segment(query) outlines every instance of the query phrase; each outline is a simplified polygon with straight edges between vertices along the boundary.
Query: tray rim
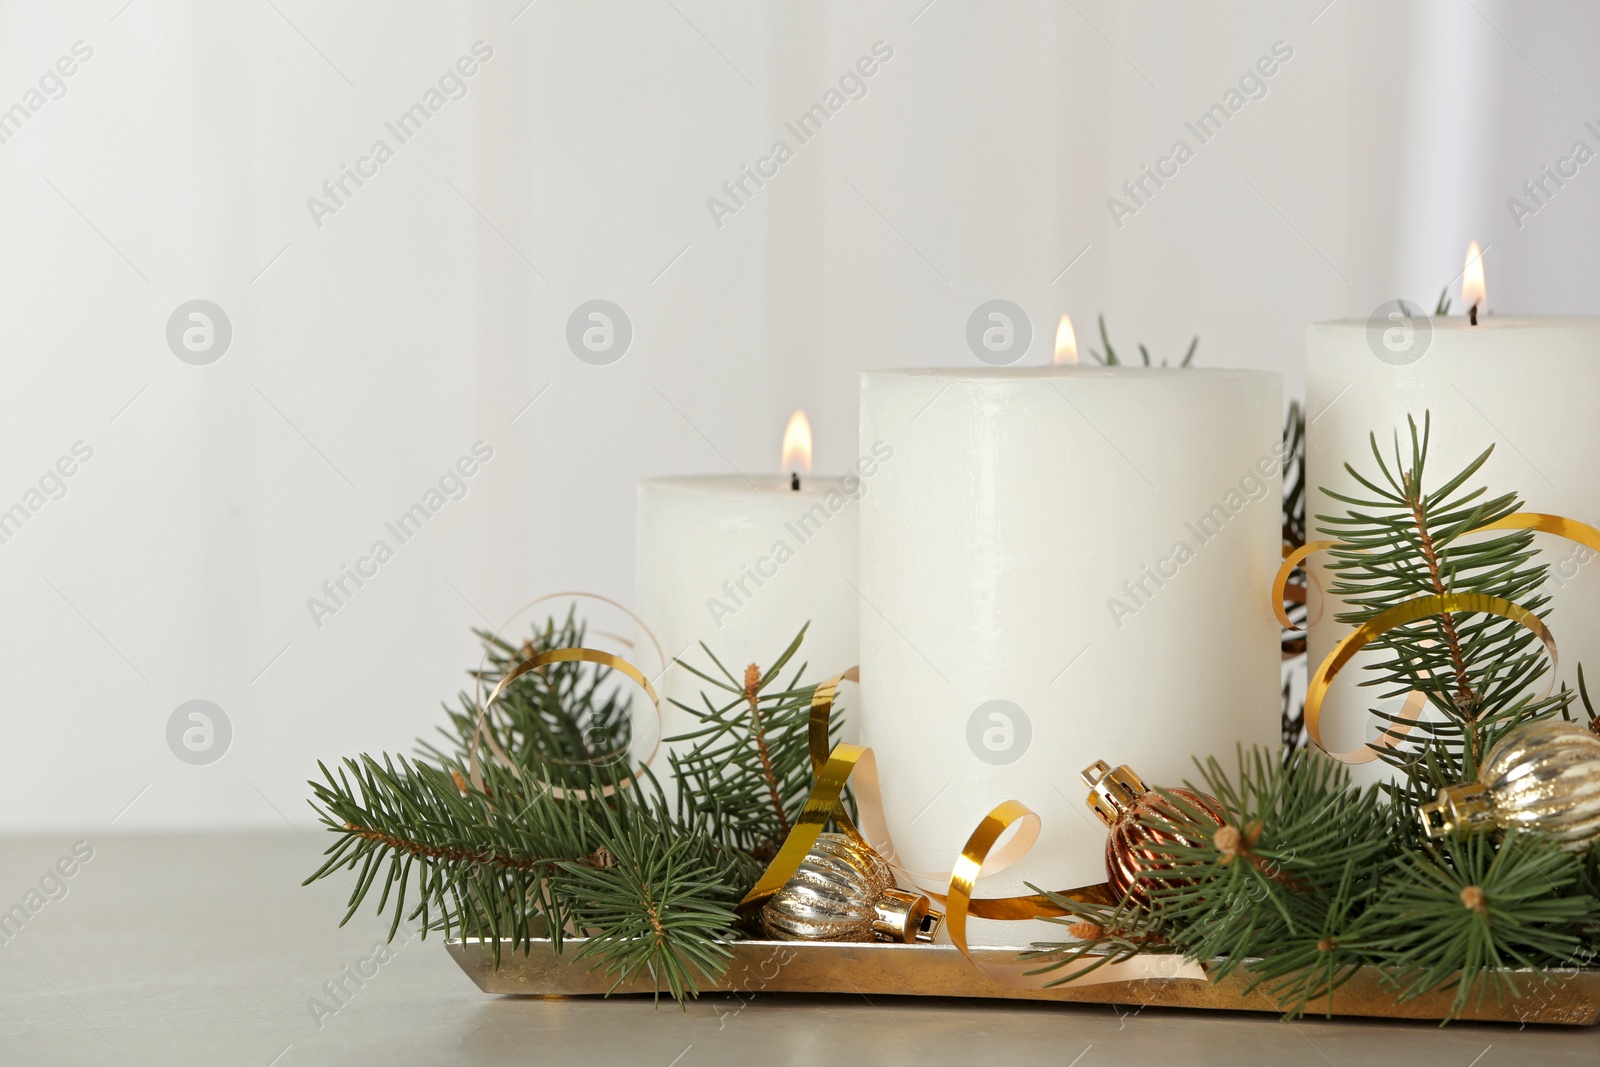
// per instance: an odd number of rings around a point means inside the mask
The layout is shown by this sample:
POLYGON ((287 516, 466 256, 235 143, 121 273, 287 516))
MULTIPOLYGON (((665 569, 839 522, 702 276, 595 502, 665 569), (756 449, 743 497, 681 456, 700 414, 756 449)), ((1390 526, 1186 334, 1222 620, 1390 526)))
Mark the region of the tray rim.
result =
MULTIPOLYGON (((1077 1004, 1109 1004, 1259 1012, 1283 1015, 1275 1000, 1260 990, 1244 993, 1250 979, 1241 970, 1215 981, 1180 978, 1159 978, 1032 990, 1005 986, 986 977, 952 945, 743 940, 727 943, 734 954, 720 982, 700 982, 700 994, 860 994, 1077 1004)), ((495 967, 491 938, 455 937, 444 940, 448 953, 482 992, 504 996, 557 998, 655 995, 653 985, 636 979, 612 990, 613 979, 576 955, 588 939, 565 937, 559 953, 550 938, 533 938, 520 947, 501 941, 501 965, 495 967)), ((1535 969, 1514 967, 1503 973, 1543 983, 1547 997, 1522 985, 1524 995, 1497 1000, 1491 992, 1456 1018, 1460 1021, 1591 1026, 1600 1021, 1600 968, 1535 969)), ((1394 1001, 1395 991, 1378 968, 1368 966, 1328 998, 1308 1004, 1306 1016, 1444 1021, 1453 991, 1435 991, 1401 1004, 1394 1001)), ((1014 962, 1017 948, 974 947, 974 958, 986 963, 1014 962)))

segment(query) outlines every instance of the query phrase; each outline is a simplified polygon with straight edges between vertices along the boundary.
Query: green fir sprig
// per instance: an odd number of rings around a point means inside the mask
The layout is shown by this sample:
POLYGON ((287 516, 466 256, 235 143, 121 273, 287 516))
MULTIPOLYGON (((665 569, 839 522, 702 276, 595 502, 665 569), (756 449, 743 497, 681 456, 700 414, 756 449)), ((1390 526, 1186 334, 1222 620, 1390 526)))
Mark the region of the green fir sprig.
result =
MULTIPOLYGON (((1421 428, 1411 419, 1408 450, 1396 435, 1392 457, 1386 458, 1373 435, 1371 446, 1378 473, 1369 477, 1347 463, 1346 470, 1359 486, 1358 494, 1324 491, 1350 508, 1345 515, 1319 515, 1323 532, 1337 538, 1329 567, 1335 578, 1328 592, 1349 606, 1336 620, 1356 627, 1414 597, 1470 592, 1507 600, 1542 618, 1550 601, 1541 591, 1547 568, 1538 561, 1530 530, 1471 536, 1472 530, 1518 512, 1522 504, 1513 492, 1490 497, 1484 487, 1469 484, 1492 453, 1492 445, 1454 476, 1433 480, 1427 463, 1431 421, 1426 415, 1421 428)), ((1541 698, 1534 685, 1550 671, 1550 663, 1534 632, 1514 621, 1484 612, 1440 612, 1381 634, 1369 647, 1390 654, 1360 685, 1378 688, 1379 700, 1416 692, 1424 693, 1434 714, 1423 718, 1400 744, 1373 746, 1381 759, 1400 770, 1408 804, 1431 801, 1440 787, 1474 779, 1485 752, 1504 734, 1522 723, 1558 713, 1572 698, 1565 690, 1541 698)), ((1394 725, 1403 722, 1397 715, 1373 709, 1373 716, 1394 725)))
MULTIPOLYGON (((694 996, 703 981, 720 975, 730 955, 727 944, 744 936, 734 907, 760 875, 784 820, 793 821, 804 801, 803 769, 809 769, 805 721, 814 687, 803 685, 796 667, 785 686, 775 684, 800 647, 803 629, 771 669, 747 671, 755 701, 741 691, 745 720, 734 714, 741 701, 705 710, 699 743, 683 759, 675 804, 647 769, 631 769, 624 755, 630 734, 626 703, 607 682, 614 672, 587 664, 557 663, 519 677, 483 717, 509 759, 503 762, 477 737, 479 698, 463 693, 441 744, 422 743, 422 758, 350 757, 312 784, 312 806, 334 840, 308 884, 345 870, 354 876, 345 922, 377 891, 376 911, 391 916, 391 938, 403 920, 450 937, 478 937, 491 941, 497 963, 504 948, 526 948, 534 937, 586 939, 581 954, 619 984, 643 977, 678 1000, 694 996), (770 763, 778 774, 780 807, 749 812, 750 770, 770 763), (471 755, 477 743, 482 789, 471 780, 471 755)), ((486 692, 516 665, 548 649, 581 646, 585 629, 571 614, 564 622, 548 621, 519 646, 482 632, 486 664, 475 676, 486 692)))
MULTIPOLYGON (((752 662, 740 678, 729 671, 705 644, 702 649, 718 675, 681 663, 705 685, 701 707, 673 702, 697 720, 697 728, 666 740, 693 743, 688 750, 670 755, 673 776, 679 783, 679 812, 686 819, 700 819, 716 827, 727 845, 768 861, 789 834, 812 786, 812 770, 809 752, 809 712, 815 686, 799 684, 807 664, 794 667, 787 685, 780 680, 806 635, 804 627, 773 665, 764 670, 752 662)), ((835 720, 830 729, 836 735, 840 724, 835 720)))
POLYGON ((1497 1000, 1520 993, 1511 969, 1559 966, 1581 946, 1580 924, 1596 915, 1597 901, 1575 888, 1581 860, 1553 844, 1509 831, 1500 842, 1486 836, 1445 839, 1436 850, 1408 853, 1391 868, 1385 892, 1371 906, 1351 933, 1356 949, 1387 971, 1404 1001, 1436 989, 1455 989, 1451 1010, 1455 1015, 1493 990, 1497 1000))
MULTIPOLYGON (((1099 333, 1104 351, 1102 352, 1091 347, 1089 351, 1090 356, 1099 364, 1107 366, 1127 365, 1125 361, 1119 357, 1109 338, 1104 315, 1100 314, 1098 318, 1099 333)), ((1196 352, 1199 338, 1195 335, 1178 365, 1182 367, 1190 366, 1196 352)), ((1141 356, 1142 366, 1149 367, 1154 365, 1147 347, 1140 342, 1137 346, 1141 356)), ((1158 366, 1164 367, 1169 366, 1164 357, 1158 366)))

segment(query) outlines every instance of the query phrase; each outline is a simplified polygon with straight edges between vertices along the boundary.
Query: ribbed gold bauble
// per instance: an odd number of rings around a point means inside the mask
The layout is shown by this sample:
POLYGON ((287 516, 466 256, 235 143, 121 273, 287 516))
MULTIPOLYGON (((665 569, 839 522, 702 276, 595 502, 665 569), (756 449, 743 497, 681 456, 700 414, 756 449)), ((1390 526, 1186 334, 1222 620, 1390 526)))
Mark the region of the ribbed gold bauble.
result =
POLYGON ((1491 748, 1484 760, 1476 782, 1440 789, 1437 800, 1418 809, 1427 836, 1437 838, 1453 832, 1469 833, 1495 827, 1532 832, 1552 838, 1568 851, 1582 851, 1600 836, 1600 735, 1574 723, 1547 720, 1515 728, 1491 748))
POLYGON ((896 890, 890 868, 872 849, 844 834, 822 833, 788 883, 767 902, 760 914, 761 926, 768 936, 778 940, 835 941, 891 941, 903 943, 932 939, 932 929, 943 915, 931 909, 928 897, 896 890))

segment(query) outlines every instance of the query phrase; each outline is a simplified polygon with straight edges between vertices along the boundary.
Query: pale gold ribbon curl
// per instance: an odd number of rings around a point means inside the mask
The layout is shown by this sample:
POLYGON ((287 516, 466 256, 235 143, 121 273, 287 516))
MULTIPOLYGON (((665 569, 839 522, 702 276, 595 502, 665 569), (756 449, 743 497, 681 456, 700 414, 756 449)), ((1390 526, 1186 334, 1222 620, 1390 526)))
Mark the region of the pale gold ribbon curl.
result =
MULTIPOLYGON (((479 705, 469 757, 469 777, 479 792, 487 792, 480 761, 480 747, 485 741, 495 756, 521 781, 522 773, 487 726, 487 711, 515 680, 530 672, 557 662, 587 662, 614 669, 634 681, 651 700, 659 724, 662 714, 660 698, 648 679, 631 663, 611 653, 599 650, 578 647, 548 650, 520 663, 501 678, 488 698, 479 705)), ((619 783, 608 785, 596 792, 540 783, 556 799, 590 799, 610 796, 634 784, 636 778, 631 774, 619 783)), ((625 752, 595 762, 594 766, 625 757, 625 752)), ((642 763, 648 766, 661 742, 658 735, 656 747, 642 763)))
MULTIPOLYGON (((517 618, 538 604, 555 600, 584 599, 607 605, 628 617, 648 640, 664 673, 669 666, 659 639, 641 617, 620 602, 606 596, 577 590, 570 590, 543 594, 523 604, 512 612, 495 632, 504 639, 504 633, 517 618)), ((485 691, 482 680, 488 661, 488 648, 480 661, 477 693, 480 705, 484 703, 485 691)), ((610 637, 632 653, 634 646, 633 640, 623 636, 600 631, 600 636, 610 637)))
MULTIPOLYGON (((1417 596, 1375 616, 1341 639, 1313 673, 1308 683, 1304 717, 1308 738, 1327 752, 1320 735, 1321 706, 1336 674, 1366 645, 1385 632, 1434 615, 1455 612, 1479 612, 1506 618, 1528 628, 1542 641, 1550 658, 1550 680, 1541 696, 1547 695, 1554 684, 1554 674, 1558 659, 1553 635, 1538 616, 1507 599, 1472 593, 1417 596)), ((1365 748, 1347 753, 1329 753, 1332 758, 1348 764, 1364 763, 1376 757, 1375 750, 1365 748)), ((1408 695, 1407 708, 1418 693, 1408 695)), ((1385 745, 1389 743, 1390 733, 1385 731, 1385 745)))
MULTIPOLYGON (((486 695, 482 684, 488 661, 487 648, 479 666, 478 707, 469 758, 469 779, 480 792, 486 791, 480 760, 480 745, 486 743, 494 755, 521 781, 520 771, 488 725, 488 711, 513 681, 530 672, 556 662, 589 662, 617 670, 638 684, 651 700, 656 720, 656 739, 649 756, 640 763, 649 766, 661 747, 663 730, 663 710, 659 696, 647 678, 628 660, 605 651, 583 648, 549 650, 519 664, 499 680, 491 693, 486 695)), ((540 603, 561 599, 586 599, 609 605, 628 617, 650 642, 665 671, 666 663, 662 646, 649 626, 628 607, 606 596, 580 591, 559 591, 535 597, 512 612, 496 633, 500 635, 519 616, 540 603)), ((631 775, 619 784, 605 787, 596 794, 586 790, 571 790, 558 786, 543 786, 556 798, 588 799, 595 796, 609 796, 634 784, 635 777, 631 775)), ((597 766, 606 764, 625 754, 619 753, 598 759, 582 761, 552 761, 574 766, 597 766)), ((631 639, 612 634, 604 634, 631 650, 634 644, 631 639)))
MULTIPOLYGON (((1308 739, 1325 751, 1320 729, 1321 707, 1335 676, 1359 651, 1383 633, 1432 615, 1450 612, 1480 612, 1506 618, 1528 628, 1542 641, 1550 658, 1550 680, 1542 695, 1547 695, 1554 684, 1558 655, 1553 635, 1539 617, 1507 599, 1469 593, 1448 593, 1414 598, 1371 618, 1340 640, 1314 671, 1308 683, 1304 716, 1308 739)), ((1600 552, 1600 530, 1576 520, 1557 515, 1519 512, 1468 531, 1465 535, 1507 530, 1528 530, 1560 536, 1600 552)), ((1407 735, 1427 702, 1424 693, 1411 692, 1398 718, 1405 720, 1386 729, 1377 744, 1346 753, 1328 752, 1335 759, 1348 764, 1366 763, 1378 757, 1378 748, 1394 747, 1399 738, 1407 735)), ((1279 621, 1287 628, 1296 629, 1282 608, 1283 596, 1290 573, 1314 553, 1338 546, 1336 541, 1324 540, 1309 543, 1286 555, 1273 581, 1272 602, 1279 621)))

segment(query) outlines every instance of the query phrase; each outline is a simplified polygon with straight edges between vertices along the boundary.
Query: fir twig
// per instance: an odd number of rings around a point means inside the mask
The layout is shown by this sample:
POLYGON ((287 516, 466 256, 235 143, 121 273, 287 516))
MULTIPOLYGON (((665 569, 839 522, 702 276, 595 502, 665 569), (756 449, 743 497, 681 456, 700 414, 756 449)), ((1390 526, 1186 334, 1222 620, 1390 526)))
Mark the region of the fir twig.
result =
MULTIPOLYGON (((1103 352, 1091 347, 1089 351, 1092 358, 1100 365, 1109 366, 1124 365, 1109 338, 1103 312, 1098 317, 1098 328, 1103 352)), ((1197 334, 1192 339, 1178 366, 1183 367, 1190 366, 1195 355, 1199 339, 1197 334)), ((1149 367, 1153 365, 1149 351, 1143 343, 1138 343, 1137 347, 1140 353, 1142 366, 1149 367)), ((1168 366, 1167 360, 1163 359, 1158 366, 1164 367, 1168 366)))
POLYGON ((721 677, 681 661, 681 665, 708 685, 700 707, 677 703, 697 720, 696 728, 667 740, 693 743, 688 750, 672 754, 671 765, 679 784, 679 817, 702 819, 716 827, 721 841, 763 862, 770 860, 790 830, 812 787, 812 771, 809 752, 809 711, 815 685, 801 685, 805 664, 793 669, 787 684, 782 681, 804 638, 804 629, 765 672, 753 664, 737 679, 705 645, 701 649, 721 677))
MULTIPOLYGON (((1346 465, 1361 495, 1326 490, 1328 496, 1351 507, 1345 516, 1319 516, 1325 532, 1337 538, 1330 567, 1336 578, 1329 592, 1351 608, 1335 618, 1356 626, 1415 597, 1455 592, 1474 593, 1506 599, 1542 617, 1550 600, 1539 591, 1547 569, 1538 562, 1529 530, 1467 537, 1472 530, 1517 512, 1522 505, 1514 493, 1488 497, 1485 489, 1467 486, 1493 452, 1488 448, 1459 473, 1433 487, 1427 466, 1431 420, 1425 417, 1421 428, 1411 421, 1409 449, 1404 453, 1397 434, 1391 462, 1371 439, 1377 475, 1368 476, 1346 465)), ((1360 684, 1381 687, 1380 698, 1394 698, 1415 690, 1424 694, 1437 714, 1413 725, 1411 737, 1398 744, 1374 746, 1380 757, 1405 775, 1398 787, 1412 806, 1432 799, 1439 787, 1473 779, 1484 752, 1519 723, 1555 713, 1572 698, 1565 692, 1536 700, 1529 690, 1550 668, 1534 634, 1518 623, 1484 613, 1445 611, 1388 631, 1371 644, 1391 656, 1367 668, 1372 676, 1360 684)), ((1392 725, 1401 722, 1398 716, 1373 709, 1373 716, 1392 725)))

